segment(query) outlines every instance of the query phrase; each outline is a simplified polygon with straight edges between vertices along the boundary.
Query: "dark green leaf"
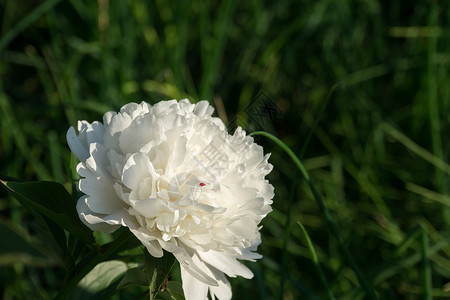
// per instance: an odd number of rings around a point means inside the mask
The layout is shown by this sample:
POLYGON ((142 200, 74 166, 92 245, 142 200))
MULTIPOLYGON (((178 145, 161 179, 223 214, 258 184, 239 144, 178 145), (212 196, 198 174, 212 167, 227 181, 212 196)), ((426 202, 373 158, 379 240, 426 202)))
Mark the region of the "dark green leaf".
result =
POLYGON ((66 299, 80 281, 85 277, 100 263, 104 261, 113 256, 117 255, 121 248, 133 236, 129 231, 121 231, 121 235, 112 242, 105 245, 100 248, 95 249, 91 249, 76 266, 71 277, 66 284, 55 298, 56 299, 66 299))
MULTIPOLYGON (((122 253, 128 250, 133 249, 138 247, 142 247, 142 242, 131 233, 128 228, 124 227, 121 227, 113 233, 113 240, 115 240, 119 238, 122 234, 128 235, 130 237, 116 250, 120 253, 122 253)), ((101 246, 103 247, 101 248, 107 248, 109 244, 113 243, 111 242, 101 246)))
POLYGON ((117 277, 126 272, 127 268, 128 268, 126 263, 121 261, 114 260, 110 261, 103 262, 97 265, 94 269, 89 272, 87 276, 80 281, 79 286, 91 292, 97 292, 102 290, 110 285, 117 277))
POLYGON ((124 288, 130 286, 149 286, 149 285, 145 272, 140 268, 133 268, 128 270, 127 270, 126 274, 122 279, 118 285, 117 288, 118 289, 124 288))
POLYGON ((60 249, 60 253, 63 255, 68 252, 67 251, 67 241, 65 233, 63 229, 54 222, 45 216, 44 219, 45 220, 50 233, 51 233, 52 238, 53 237, 60 249))
POLYGON ((144 250, 144 259, 147 277, 149 284, 150 291, 151 295, 151 299, 154 299, 157 293, 161 290, 161 286, 167 278, 173 266, 175 261, 175 257, 171 253, 165 252, 162 258, 156 258, 151 256, 145 248, 144 250))
POLYGON ((29 224, 30 230, 36 233, 35 235, 39 242, 42 248, 38 249, 43 249, 42 251, 53 258, 58 259, 62 266, 69 267, 70 263, 67 259, 69 255, 69 251, 67 251, 67 246, 65 233, 63 229, 58 226, 53 222, 47 218, 44 217, 47 226, 42 226, 37 222, 33 222, 29 224))
POLYGON ((176 300, 176 298, 170 294, 166 289, 165 291, 158 293, 157 298, 157 299, 170 300, 176 300))
POLYGON ((87 274, 79 283, 77 287, 70 297, 73 299, 97 299, 96 294, 106 289, 114 282, 123 274, 127 271, 128 267, 126 263, 118 260, 113 260, 100 263, 87 274))
POLYGON ((0 183, 7 188, 8 192, 13 196, 24 206, 38 213, 47 217, 55 223, 69 232, 73 234, 82 240, 89 243, 93 241, 92 233, 80 220, 76 211, 75 202, 63 185, 55 182, 45 182, 47 181, 22 183, 1 181, 0 179, 0 183))
POLYGON ((166 290, 174 299, 179 300, 183 300, 185 299, 184 294, 181 283, 177 281, 169 281, 167 286, 166 290))
POLYGON ((38 250, 32 245, 27 241, 27 239, 18 232, 2 221, 0 219, 0 236, 7 238, 7 242, 0 243, 0 265, 7 265, 12 263, 21 262, 25 264, 39 266, 43 266, 51 264, 51 263, 47 256, 38 250))

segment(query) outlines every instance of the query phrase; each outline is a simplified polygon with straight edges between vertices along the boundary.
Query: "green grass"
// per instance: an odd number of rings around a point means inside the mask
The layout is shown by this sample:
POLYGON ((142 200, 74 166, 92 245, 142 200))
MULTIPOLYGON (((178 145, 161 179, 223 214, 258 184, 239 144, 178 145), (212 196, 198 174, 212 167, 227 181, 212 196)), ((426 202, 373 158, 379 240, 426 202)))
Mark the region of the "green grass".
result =
MULTIPOLYGON (((0 177, 24 180, 53 180, 70 185, 74 166, 65 139, 66 130, 80 119, 100 120, 105 111, 119 109, 124 103, 188 97, 194 101, 207 98, 216 107, 220 116, 229 120, 231 130, 235 121, 250 132, 265 130, 277 137, 299 158, 315 188, 314 192, 284 150, 264 136, 253 136, 272 155, 270 161, 275 166, 268 178, 275 187, 273 210, 263 222, 261 252, 265 257, 256 263, 247 264, 255 274, 254 279, 231 278, 234 299, 365 299, 371 297, 381 299, 444 299, 450 297, 450 216, 449 173, 450 143, 447 137, 450 127, 450 5, 444 1, 332 1, 224 1, 219 4, 155 1, 22 1, 0 0, 0 177), (261 123, 256 123, 246 110, 261 90, 267 93, 280 110, 280 114, 261 123)), ((7 257, 0 245, 0 299, 54 298, 64 283, 64 270, 61 262, 20 256, 7 257)), ((15 232, 15 238, 38 246, 36 222, 31 213, 0 190, 0 232, 15 232)), ((134 299, 142 289, 121 291, 120 299, 134 299)))

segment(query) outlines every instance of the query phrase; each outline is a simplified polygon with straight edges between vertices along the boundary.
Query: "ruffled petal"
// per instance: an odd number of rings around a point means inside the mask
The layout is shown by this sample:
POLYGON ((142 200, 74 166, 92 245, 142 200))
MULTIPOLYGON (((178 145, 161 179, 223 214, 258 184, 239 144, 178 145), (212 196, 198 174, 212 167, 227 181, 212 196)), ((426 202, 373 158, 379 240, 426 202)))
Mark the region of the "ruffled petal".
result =
POLYGON ((78 200, 76 208, 80 217, 80 220, 93 231, 100 231, 108 233, 112 233, 120 227, 120 225, 112 225, 107 223, 104 219, 100 217, 95 215, 89 208, 86 203, 86 196, 83 196, 78 200))
POLYGON ((125 186, 132 190, 137 189, 142 181, 146 178, 152 176, 150 175, 155 175, 152 164, 150 162, 147 155, 140 153, 135 153, 129 157, 123 169, 123 174, 121 179, 125 186))
POLYGON ((226 274, 230 277, 242 276, 243 277, 249 279, 253 278, 253 274, 251 270, 241 263, 236 260, 236 258, 230 256, 222 252, 219 252, 211 250, 206 252, 198 252, 201 259, 215 268, 226 274))
POLYGON ((212 272, 216 279, 219 284, 216 288, 215 286, 210 286, 210 291, 211 297, 213 300, 215 296, 216 297, 221 300, 227 300, 232 299, 232 291, 231 286, 229 282, 223 273, 217 270, 213 269, 211 269, 212 272))
POLYGON ((195 277, 181 264, 180 270, 181 269, 182 284, 184 295, 186 300, 192 300, 207 299, 208 291, 209 286, 206 284, 200 281, 195 277))
POLYGON ((198 279, 197 277, 193 276, 189 269, 181 266, 181 273, 183 290, 185 295, 186 300, 193 299, 207 299, 208 289, 213 300, 216 297, 221 300, 226 300, 231 299, 232 295, 231 286, 229 282, 225 277, 223 273, 216 269, 209 266, 200 260, 197 255, 194 255, 193 258, 194 263, 206 273, 209 277, 214 278, 216 285, 210 285, 206 284, 198 279))
POLYGON ((162 213, 168 211, 167 203, 164 201, 160 199, 156 198, 151 198, 149 199, 144 199, 136 201, 135 201, 134 205, 134 209, 147 218, 151 218, 156 217, 162 213))
POLYGON ((87 148, 86 150, 86 146, 81 143, 77 136, 73 127, 70 127, 66 135, 67 142, 73 154, 81 161, 85 161, 89 156, 89 153, 87 148))

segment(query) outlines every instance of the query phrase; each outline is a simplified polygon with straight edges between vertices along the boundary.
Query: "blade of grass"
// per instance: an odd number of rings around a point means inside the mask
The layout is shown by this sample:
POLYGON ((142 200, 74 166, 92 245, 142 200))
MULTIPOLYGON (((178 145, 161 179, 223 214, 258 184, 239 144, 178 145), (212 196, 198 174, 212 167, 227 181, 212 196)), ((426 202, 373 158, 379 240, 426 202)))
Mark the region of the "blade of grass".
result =
POLYGON ((201 41, 210 45, 214 44, 212 51, 208 51, 204 61, 203 62, 203 74, 199 89, 200 93, 199 96, 205 99, 212 99, 213 88, 221 58, 224 50, 228 32, 229 25, 233 16, 236 4, 236 0, 229 0, 223 2, 218 11, 220 12, 216 22, 214 25, 214 38, 208 37, 209 41, 201 41))
POLYGON ((266 132, 261 131, 257 131, 250 134, 251 135, 259 135, 264 136, 268 138, 276 144, 284 151, 285 151, 299 169, 307 181, 313 195, 321 211, 324 215, 327 223, 334 236, 337 240, 339 247, 340 248, 357 277, 360 284, 367 295, 371 299, 377 299, 371 287, 368 283, 361 271, 345 245, 345 244, 336 224, 333 219, 330 212, 323 202, 321 197, 317 190, 312 182, 308 173, 298 158, 290 148, 284 143, 276 137, 266 132))
POLYGON ((62 0, 47 0, 21 20, 18 24, 5 34, 0 41, 0 52, 21 32, 26 29, 29 25, 35 21, 41 16, 51 9, 62 0))
MULTIPOLYGON (((439 160, 444 160, 444 157, 442 145, 440 115, 439 110, 440 110, 437 91, 436 65, 435 65, 437 49, 437 40, 436 36, 430 36, 428 39, 428 50, 427 69, 428 97, 426 100, 428 104, 428 109, 430 124, 430 132, 432 144, 432 152, 439 160)), ((448 189, 445 184, 445 173, 440 169, 436 167, 435 172, 436 186, 439 192, 446 195, 448 189)), ((439 15, 439 5, 432 5, 429 17, 429 24, 430 28, 436 27, 439 15)), ((444 221, 448 227, 450 224, 450 209, 444 205, 443 211, 444 221)))
POLYGON ((299 159, 291 149, 285 144, 280 140, 274 136, 268 133, 261 131, 257 131, 249 134, 250 136, 257 135, 265 136, 277 144, 277 145, 284 150, 293 161, 304 177, 309 183, 310 179, 310 178, 308 173, 299 159))
POLYGON ((441 159, 436 156, 420 146, 406 136, 401 132, 390 125, 386 123, 383 123, 379 126, 387 133, 417 155, 419 156, 436 167, 440 169, 447 174, 450 174, 450 165, 445 162, 441 159))
MULTIPOLYGON (((50 73, 53 80, 54 85, 56 89, 60 103, 63 104, 64 110, 69 124, 76 124, 76 114, 72 104, 72 96, 70 92, 74 89, 68 85, 65 79, 65 75, 58 64, 57 52, 53 52, 51 47, 44 47, 43 50, 44 57, 46 62, 49 66, 50 73)), ((66 72, 70 71, 72 68, 68 67, 65 71, 66 72)))
POLYGON ((32 159, 32 153, 28 144, 27 139, 27 135, 23 128, 22 123, 18 121, 13 108, 7 95, 3 91, 3 87, 0 81, 0 115, 2 115, 2 122, 6 122, 4 123, 7 124, 7 128, 11 131, 11 135, 18 150, 23 157, 27 158, 27 163, 29 163, 36 174, 38 179, 43 180, 49 180, 52 178, 49 171, 43 163, 38 159, 32 159))
POLYGON ((251 270, 254 272, 257 282, 259 293, 259 299, 263 300, 267 299, 267 292, 266 287, 264 283, 264 277, 263 272, 262 272, 260 267, 257 265, 258 266, 253 266, 255 267, 251 270))
POLYGON ((429 257, 429 242, 426 227, 422 226, 423 230, 422 229, 421 239, 422 265, 422 271, 423 283, 422 281, 423 287, 423 299, 427 300, 431 300, 432 298, 432 282, 431 267, 429 257))
POLYGON ((344 83, 343 82, 339 82, 339 83, 334 84, 328 94, 327 97, 323 103, 317 116, 314 121, 313 125, 311 127, 307 137, 306 138, 303 144, 303 146, 299 154, 299 158, 302 159, 308 145, 316 127, 322 116, 328 104, 330 99, 337 87, 344 83))
POLYGON ((188 28, 190 14, 187 14, 186 11, 188 11, 189 6, 189 2, 181 2, 180 7, 178 7, 176 21, 177 25, 176 30, 176 40, 177 38, 176 46, 174 50, 175 51, 174 55, 169 58, 171 58, 172 70, 174 70, 175 83, 179 91, 185 91, 185 84, 182 72, 177 72, 176 70, 180 69, 184 66, 186 59, 188 28))
MULTIPOLYGON (((373 278, 372 281, 375 285, 387 280, 397 274, 401 271, 406 269, 412 267, 418 263, 423 259, 422 253, 418 252, 414 252, 409 256, 403 259, 399 259, 392 261, 388 261, 384 264, 373 278)), ((447 235, 441 240, 430 247, 427 251, 429 257, 447 247, 450 243, 450 237, 447 235)))
POLYGON ((51 162, 51 168, 53 177, 56 181, 61 182, 64 180, 63 163, 61 153, 61 147, 58 138, 57 134, 54 130, 48 133, 49 150, 51 162))
POLYGON ((292 185, 289 197, 288 209, 286 213, 286 221, 284 231, 284 235, 282 245, 281 274, 280 293, 279 295, 280 299, 284 299, 284 290, 287 272, 286 268, 288 259, 288 255, 287 248, 290 235, 290 223, 291 219, 292 207, 296 189, 298 184, 298 172, 296 172, 294 179, 294 184, 292 185))
POLYGON ((443 194, 438 193, 434 191, 430 190, 418 185, 408 182, 405 185, 405 189, 421 196, 427 199, 435 201, 444 205, 447 207, 450 207, 450 196, 443 194))
POLYGON ((308 234, 306 230, 299 220, 297 223, 298 225, 301 229, 303 233, 307 243, 312 259, 314 265, 318 273, 321 282, 323 286, 327 292, 328 299, 335 299, 333 294, 328 284, 325 276, 319 262, 316 252, 308 234))
MULTIPOLYGON (((343 164, 345 171, 349 173, 358 183, 361 188, 369 197, 373 201, 376 206, 378 210, 386 219, 391 230, 398 230, 397 226, 393 222, 389 221, 392 220, 392 214, 389 207, 384 200, 378 188, 373 184, 373 179, 369 178, 368 174, 363 173, 352 160, 347 158, 346 156, 333 141, 321 127, 318 124, 314 131, 317 137, 322 143, 329 152, 336 156, 342 157, 344 159, 343 164)), ((308 120, 308 116, 304 114, 303 118, 308 125, 313 123, 313 120, 308 120)))
MULTIPOLYGON (((417 264, 423 261, 423 255, 420 251, 416 251, 410 255, 406 258, 400 259, 389 260, 382 265, 378 270, 371 280, 372 284, 375 285, 379 284, 387 280, 403 271, 413 267, 417 264)), ((450 243, 450 236, 447 235, 439 241, 430 247, 427 252, 429 257, 433 256, 440 251, 446 248, 450 243)), ((364 291, 360 287, 359 290, 355 295, 361 295, 364 291)), ((423 226, 419 226, 419 235, 423 230, 423 226)))
POLYGON ((420 226, 416 226, 404 239, 397 247, 393 252, 394 256, 398 257, 408 249, 417 238, 422 234, 422 230, 423 230, 420 226))

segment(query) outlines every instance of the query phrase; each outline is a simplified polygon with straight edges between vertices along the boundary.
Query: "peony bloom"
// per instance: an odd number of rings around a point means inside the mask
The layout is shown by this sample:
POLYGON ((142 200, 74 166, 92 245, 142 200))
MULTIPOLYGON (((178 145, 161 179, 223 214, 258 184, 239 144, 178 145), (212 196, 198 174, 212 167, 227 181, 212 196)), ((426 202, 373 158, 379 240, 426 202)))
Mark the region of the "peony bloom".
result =
POLYGON ((228 134, 222 120, 211 116, 214 110, 205 100, 193 105, 185 98, 179 102, 175 100, 162 101, 152 106, 146 102, 128 104, 122 107, 119 113, 109 112, 104 115, 103 123, 78 121, 78 137, 72 126, 67 133, 67 140, 71 150, 80 161, 76 169, 81 178, 77 187, 85 194, 77 201, 77 210, 82 221, 93 230, 112 232, 121 226, 126 226, 143 244, 153 257, 161 257, 164 249, 174 255, 180 264, 184 292, 187 299, 207 299, 209 290, 211 298, 230 299, 232 295, 230 284, 225 275, 252 278, 253 273, 237 259, 254 261, 262 256, 254 252, 261 241, 258 224, 271 210, 270 204, 274 194, 273 188, 265 178, 272 168, 268 161, 269 155, 264 156, 262 147, 258 145, 239 127, 232 136, 228 134))

